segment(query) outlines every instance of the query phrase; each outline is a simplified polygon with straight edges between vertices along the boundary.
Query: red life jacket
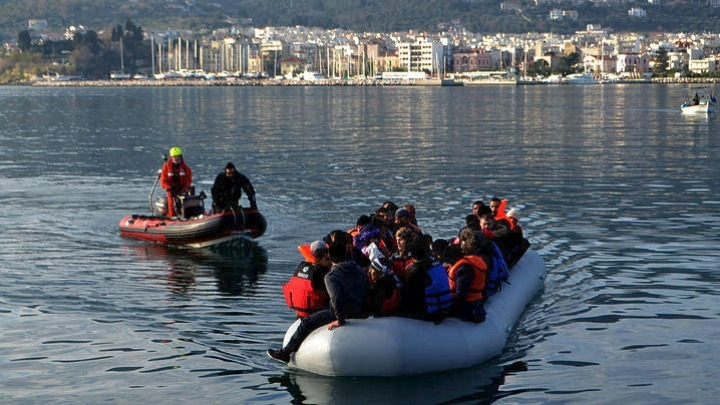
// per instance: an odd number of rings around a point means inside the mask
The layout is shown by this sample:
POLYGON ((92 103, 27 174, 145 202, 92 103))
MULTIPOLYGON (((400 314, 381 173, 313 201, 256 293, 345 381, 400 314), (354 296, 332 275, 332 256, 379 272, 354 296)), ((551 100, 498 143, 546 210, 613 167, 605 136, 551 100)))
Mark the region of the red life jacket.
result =
POLYGON ((499 206, 498 207, 497 215, 495 217, 496 221, 505 220, 508 225, 509 223, 509 228, 511 231, 514 227, 514 224, 512 222, 507 216, 505 210, 507 206, 508 201, 506 200, 501 200, 501 202, 499 206))
POLYGON ((448 274, 450 288, 452 293, 454 294, 456 290, 456 271, 464 264, 469 264, 472 268, 474 272, 474 277, 470 288, 464 300, 468 302, 479 300, 484 298, 483 292, 486 283, 487 267, 485 260, 478 256, 470 255, 464 257, 459 260, 449 269, 448 274))
POLYGON ((298 267, 295 273, 286 284, 282 286, 285 299, 289 307, 297 313, 299 317, 303 318, 318 310, 327 308, 329 304, 329 295, 324 291, 319 291, 313 288, 312 283, 312 277, 314 272, 322 270, 320 267, 303 261, 298 267))
MULTIPOLYGON (((382 305, 382 312, 388 314, 399 310, 400 306, 400 289, 396 288, 393 292, 392 296, 384 301, 382 305)), ((413 263, 412 258, 395 258, 392 263, 392 271, 401 280, 405 278, 406 274, 406 270, 409 265, 413 263)))

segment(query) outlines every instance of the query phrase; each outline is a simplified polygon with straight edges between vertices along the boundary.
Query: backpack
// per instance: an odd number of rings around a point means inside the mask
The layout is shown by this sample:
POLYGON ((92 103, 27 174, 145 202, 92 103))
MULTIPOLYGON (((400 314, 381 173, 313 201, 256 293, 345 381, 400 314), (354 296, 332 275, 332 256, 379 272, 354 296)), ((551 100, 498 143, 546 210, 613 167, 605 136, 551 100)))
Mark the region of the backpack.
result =
POLYGON ((489 263, 485 286, 483 294, 486 299, 501 290, 502 286, 502 282, 507 282, 509 275, 509 271, 506 263, 498 247, 495 243, 491 242, 494 252, 491 256, 491 263, 489 263))

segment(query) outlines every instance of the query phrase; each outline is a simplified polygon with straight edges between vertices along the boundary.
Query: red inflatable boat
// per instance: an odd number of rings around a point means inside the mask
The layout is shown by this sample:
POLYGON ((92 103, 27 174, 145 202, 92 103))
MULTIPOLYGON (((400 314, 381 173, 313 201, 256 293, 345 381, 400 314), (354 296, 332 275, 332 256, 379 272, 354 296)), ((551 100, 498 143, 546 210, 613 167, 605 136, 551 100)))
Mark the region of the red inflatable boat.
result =
POLYGON ((119 222, 119 227, 121 236, 169 245, 178 245, 194 247, 205 247, 226 241, 243 235, 257 238, 265 232, 267 225, 265 218, 256 209, 243 208, 241 212, 205 213, 186 219, 147 215, 131 215, 124 218, 119 222))
MULTIPOLYGON (((188 194, 177 196, 174 205, 177 213, 177 217, 168 217, 164 215, 167 207, 167 200, 160 196, 153 207, 152 199, 162 171, 158 171, 158 175, 148 198, 148 204, 150 211, 150 215, 131 215, 119 220, 120 236, 162 244, 195 247, 204 247, 213 245, 243 236, 248 236, 254 238, 260 237, 266 231, 267 225, 266 220, 257 209, 237 207, 234 209, 221 212, 205 211, 204 201, 207 197, 203 191, 199 195, 195 195, 195 188, 191 187, 188 194)), ((164 156, 164 162, 168 157, 164 156)))

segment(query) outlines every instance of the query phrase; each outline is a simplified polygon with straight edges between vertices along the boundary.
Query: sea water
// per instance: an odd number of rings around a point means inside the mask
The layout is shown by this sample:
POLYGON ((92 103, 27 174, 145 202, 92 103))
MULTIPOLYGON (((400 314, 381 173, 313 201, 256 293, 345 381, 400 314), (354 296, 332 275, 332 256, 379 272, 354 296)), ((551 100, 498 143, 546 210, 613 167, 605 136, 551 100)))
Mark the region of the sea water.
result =
POLYGON ((665 85, 596 85, 592 86, 356 87, 0 88, 0 376, 0 401, 17 403, 242 402, 265 403, 559 403, 708 403, 718 396, 720 279, 720 140, 717 116, 684 116, 679 109, 685 87, 665 85), (318 239, 333 229, 351 229, 359 215, 371 213, 386 200, 416 205, 419 227, 436 238, 454 237, 475 200, 501 196, 520 211, 526 236, 546 261, 549 272, 544 291, 531 302, 500 357, 469 369, 410 377, 365 379, 321 377, 292 371, 266 357, 265 349, 278 346, 295 315, 284 303, 281 289, 301 259, 296 246, 318 239), (189 250, 165 247, 119 238, 117 223, 124 215, 148 212, 149 196, 164 154, 172 146, 182 147, 197 189, 207 191, 228 160, 253 181, 260 210, 268 220, 268 232, 256 241, 240 241, 214 249, 189 250))

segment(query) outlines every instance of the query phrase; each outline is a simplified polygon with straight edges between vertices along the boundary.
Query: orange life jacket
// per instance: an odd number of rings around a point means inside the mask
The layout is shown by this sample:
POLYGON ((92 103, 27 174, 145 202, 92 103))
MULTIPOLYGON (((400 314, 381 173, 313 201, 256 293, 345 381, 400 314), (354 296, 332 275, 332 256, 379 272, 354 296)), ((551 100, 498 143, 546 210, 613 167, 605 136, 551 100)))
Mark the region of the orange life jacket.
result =
POLYGON ((298 249, 305 260, 309 263, 310 263, 314 264, 316 261, 315 257, 311 250, 311 244, 307 244, 305 245, 298 246, 298 249))
POLYGON ((514 226, 513 222, 508 218, 505 211, 507 206, 508 201, 503 199, 498 207, 497 215, 495 217, 496 221, 503 220, 505 220, 509 225, 510 226, 510 230, 513 230, 514 226))
POLYGON ((458 269, 464 264, 468 264, 472 267, 474 274, 473 280, 469 290, 464 300, 468 302, 479 300, 484 298, 483 291, 485 287, 487 271, 487 265, 482 257, 473 255, 465 256, 456 262, 448 271, 448 276, 450 288, 452 293, 455 294, 456 288, 456 274, 458 269))
POLYGON ((320 271, 319 267, 309 263, 304 263, 299 266, 295 273, 286 284, 282 286, 285 299, 289 307, 295 311, 299 317, 303 318, 318 310, 329 307, 329 295, 324 291, 318 291, 313 288, 312 281, 313 272, 320 271))

